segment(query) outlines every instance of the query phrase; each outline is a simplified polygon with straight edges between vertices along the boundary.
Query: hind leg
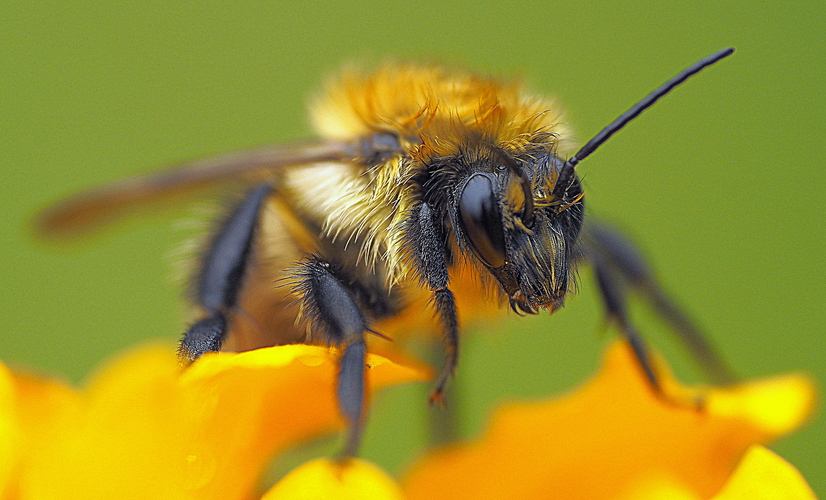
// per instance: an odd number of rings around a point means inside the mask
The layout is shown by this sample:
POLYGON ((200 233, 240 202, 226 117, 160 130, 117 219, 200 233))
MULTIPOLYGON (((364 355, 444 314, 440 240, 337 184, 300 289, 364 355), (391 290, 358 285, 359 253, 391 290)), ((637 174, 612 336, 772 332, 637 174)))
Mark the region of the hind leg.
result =
POLYGON ((219 351, 228 332, 230 314, 237 304, 244 277, 249 266, 261 211, 272 190, 271 186, 263 184, 251 190, 240 204, 233 209, 215 234, 202 260, 195 284, 197 304, 206 312, 205 317, 191 326, 181 340, 178 353, 181 359, 190 362, 207 351, 219 351))

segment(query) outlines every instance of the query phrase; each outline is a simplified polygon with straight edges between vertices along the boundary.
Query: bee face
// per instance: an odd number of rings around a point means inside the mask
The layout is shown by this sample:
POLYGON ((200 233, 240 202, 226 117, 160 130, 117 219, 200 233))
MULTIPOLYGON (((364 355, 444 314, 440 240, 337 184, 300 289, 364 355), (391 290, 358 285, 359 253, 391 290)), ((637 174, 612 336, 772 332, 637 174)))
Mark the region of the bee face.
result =
POLYGON ((552 191, 564 162, 550 151, 513 157, 501 150, 474 165, 465 166, 469 174, 457 185, 452 202, 451 217, 461 249, 478 262, 498 281, 508 298, 511 308, 518 313, 536 314, 540 308, 553 311, 561 307, 574 272, 573 263, 576 256, 577 239, 582 225, 584 205, 580 182, 575 176, 563 199, 551 201, 552 191))

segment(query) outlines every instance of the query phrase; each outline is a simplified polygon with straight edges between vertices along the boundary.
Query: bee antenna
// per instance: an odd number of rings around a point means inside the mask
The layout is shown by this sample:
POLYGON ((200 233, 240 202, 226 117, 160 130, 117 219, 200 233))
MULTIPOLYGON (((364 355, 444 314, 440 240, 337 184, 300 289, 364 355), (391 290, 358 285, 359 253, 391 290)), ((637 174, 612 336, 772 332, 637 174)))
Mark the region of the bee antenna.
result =
POLYGON ((553 195, 562 200, 566 191, 573 181, 575 168, 577 164, 592 153, 610 137, 665 95, 689 78, 709 66, 730 55, 734 52, 734 48, 726 48, 698 61, 682 71, 659 87, 622 114, 584 145, 579 151, 566 161, 560 170, 554 187, 553 195))

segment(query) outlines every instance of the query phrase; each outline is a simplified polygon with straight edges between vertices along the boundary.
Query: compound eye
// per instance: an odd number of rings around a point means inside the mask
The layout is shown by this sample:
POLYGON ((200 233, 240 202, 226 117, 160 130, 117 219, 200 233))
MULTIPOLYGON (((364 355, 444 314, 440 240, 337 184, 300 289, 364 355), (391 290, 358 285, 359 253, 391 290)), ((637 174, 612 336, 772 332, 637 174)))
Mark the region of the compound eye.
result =
POLYGON ((492 180, 486 175, 477 173, 471 176, 464 185, 459 202, 459 212, 461 225, 473 251, 485 264, 492 268, 497 268, 505 265, 505 242, 502 218, 495 194, 492 180))

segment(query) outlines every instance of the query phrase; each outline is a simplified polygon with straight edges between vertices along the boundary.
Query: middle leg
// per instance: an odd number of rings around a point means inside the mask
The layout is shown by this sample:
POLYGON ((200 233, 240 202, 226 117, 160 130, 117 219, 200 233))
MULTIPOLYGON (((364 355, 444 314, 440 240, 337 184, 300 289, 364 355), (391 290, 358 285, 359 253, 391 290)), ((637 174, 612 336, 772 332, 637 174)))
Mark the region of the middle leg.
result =
POLYGON ((362 310, 356 301, 354 291, 347 280, 333 264, 316 256, 311 256, 297 265, 294 291, 301 295, 301 315, 309 324, 310 331, 326 344, 343 349, 339 362, 337 397, 339 407, 347 422, 348 434, 342 457, 356 456, 364 425, 366 353, 365 333, 370 330, 362 310))

